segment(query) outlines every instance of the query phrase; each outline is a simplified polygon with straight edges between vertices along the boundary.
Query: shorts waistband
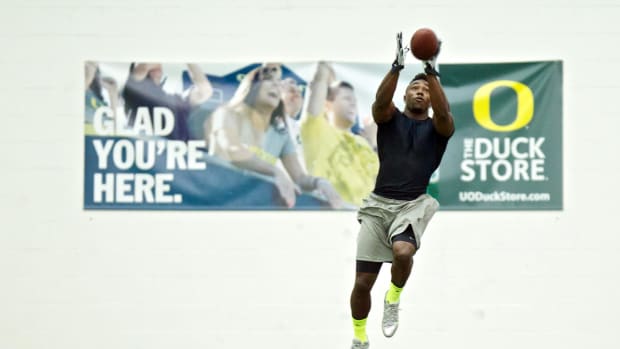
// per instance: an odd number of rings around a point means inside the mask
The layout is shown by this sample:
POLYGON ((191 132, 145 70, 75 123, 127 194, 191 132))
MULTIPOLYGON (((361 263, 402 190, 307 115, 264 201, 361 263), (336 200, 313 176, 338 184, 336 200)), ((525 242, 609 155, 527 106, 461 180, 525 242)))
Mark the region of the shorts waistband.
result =
POLYGON ((369 196, 372 199, 385 204, 394 204, 396 205, 421 200, 425 197, 429 195, 427 194, 423 194, 417 197, 416 199, 408 201, 409 200, 402 200, 387 198, 377 194, 373 192, 371 192, 369 196))

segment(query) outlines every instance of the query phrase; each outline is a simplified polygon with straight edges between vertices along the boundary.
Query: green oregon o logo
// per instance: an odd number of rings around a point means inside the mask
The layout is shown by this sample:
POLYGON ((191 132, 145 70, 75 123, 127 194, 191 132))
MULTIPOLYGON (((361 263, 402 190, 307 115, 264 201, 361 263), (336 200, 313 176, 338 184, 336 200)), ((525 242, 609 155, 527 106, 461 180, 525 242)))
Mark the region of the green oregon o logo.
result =
POLYGON ((508 132, 516 130, 526 126, 531 120, 534 114, 534 99, 533 94, 528 86, 519 82, 507 80, 498 80, 486 84, 480 87, 474 95, 473 102, 473 114, 475 119, 479 125, 489 130, 499 132, 508 132), (493 120, 490 111, 490 104, 491 94, 497 87, 508 87, 513 89, 517 95, 517 111, 515 120, 511 124, 505 125, 498 125, 493 120))

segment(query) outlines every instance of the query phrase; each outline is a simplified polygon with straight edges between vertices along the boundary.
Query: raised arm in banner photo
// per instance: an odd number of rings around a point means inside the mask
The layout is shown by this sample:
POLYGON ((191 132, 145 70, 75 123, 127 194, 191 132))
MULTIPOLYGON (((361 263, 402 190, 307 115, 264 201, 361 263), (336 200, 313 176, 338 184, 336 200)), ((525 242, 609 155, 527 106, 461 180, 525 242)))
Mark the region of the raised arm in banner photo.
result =
POLYGON ((146 108, 151 116, 155 107, 164 107, 169 109, 174 117, 174 125, 167 138, 186 141, 189 139, 188 116, 192 110, 211 97, 213 90, 205 75, 197 64, 189 63, 188 67, 194 84, 188 94, 184 95, 179 91, 171 94, 166 92, 163 87, 166 81, 161 63, 131 63, 129 70, 129 74, 122 93, 125 104, 125 112, 130 128, 134 125, 140 108, 146 108))
POLYGON ((264 79, 259 75, 260 67, 248 74, 249 85, 242 83, 238 88, 244 92, 234 94, 237 99, 216 109, 212 116, 212 126, 209 150, 211 154, 228 161, 242 169, 249 170, 272 177, 278 190, 279 195, 287 207, 293 207, 300 190, 309 191, 316 190, 326 198, 332 207, 337 208, 341 206, 341 198, 326 179, 308 175, 297 158, 296 147, 287 127, 279 80, 277 76, 269 76, 264 79), (279 160, 283 163, 284 171, 277 165, 279 160))
POLYGON ((103 75, 97 62, 87 61, 85 64, 85 118, 86 134, 93 133, 92 129, 92 125, 95 113, 99 107, 106 106, 110 107, 111 113, 111 117, 115 117, 119 101, 119 91, 117 81, 111 77, 103 75))
POLYGON ((330 64, 323 62, 319 62, 307 95, 308 100, 301 127, 301 137, 307 169, 313 175, 327 178, 333 185, 345 201, 356 206, 361 205, 362 199, 372 191, 379 166, 377 155, 367 140, 362 137, 351 132, 351 127, 355 123, 357 115, 357 101, 354 88, 350 83, 336 80, 336 73, 330 64))

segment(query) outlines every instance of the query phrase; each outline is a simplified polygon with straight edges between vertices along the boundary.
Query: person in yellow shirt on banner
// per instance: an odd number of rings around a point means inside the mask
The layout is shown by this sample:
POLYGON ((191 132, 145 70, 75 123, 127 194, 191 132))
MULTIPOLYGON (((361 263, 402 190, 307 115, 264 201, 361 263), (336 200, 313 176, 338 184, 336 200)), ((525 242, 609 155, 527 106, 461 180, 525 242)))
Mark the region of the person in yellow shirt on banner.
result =
POLYGON ((350 128, 354 124, 357 113, 357 102, 352 84, 342 81, 335 81, 335 75, 331 66, 324 62, 319 62, 307 96, 308 100, 301 127, 301 137, 307 169, 312 175, 326 178, 330 181, 343 200, 357 206, 361 205, 362 201, 373 189, 379 166, 379 160, 371 145, 363 137, 350 133, 350 128))

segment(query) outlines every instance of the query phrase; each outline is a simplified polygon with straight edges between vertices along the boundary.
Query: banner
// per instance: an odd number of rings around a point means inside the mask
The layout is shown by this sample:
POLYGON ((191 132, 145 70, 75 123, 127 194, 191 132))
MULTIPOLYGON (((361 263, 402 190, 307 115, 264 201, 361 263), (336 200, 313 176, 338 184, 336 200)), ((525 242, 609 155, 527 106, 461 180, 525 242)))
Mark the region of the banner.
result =
MULTIPOLYGON (((107 63, 85 62, 85 150, 84 209, 201 210, 354 210, 373 188, 379 164, 376 152, 376 124, 372 121, 371 108, 377 87, 389 69, 389 64, 375 64, 334 62, 221 64, 149 63, 107 63)), ((440 67, 442 83, 451 106, 456 126, 440 167, 430 180, 429 193, 437 197, 444 209, 467 210, 486 209, 562 209, 562 65, 559 61, 498 64, 444 64, 440 67)), ((412 65, 403 70, 393 103, 402 111, 404 90, 410 79, 421 70, 421 65, 412 65)))
POLYGON ((433 190, 443 209, 473 210, 518 209, 562 209, 562 62, 542 62, 489 64, 458 64, 442 65, 442 83, 451 105, 456 125, 456 130, 440 167, 440 178, 433 190))

